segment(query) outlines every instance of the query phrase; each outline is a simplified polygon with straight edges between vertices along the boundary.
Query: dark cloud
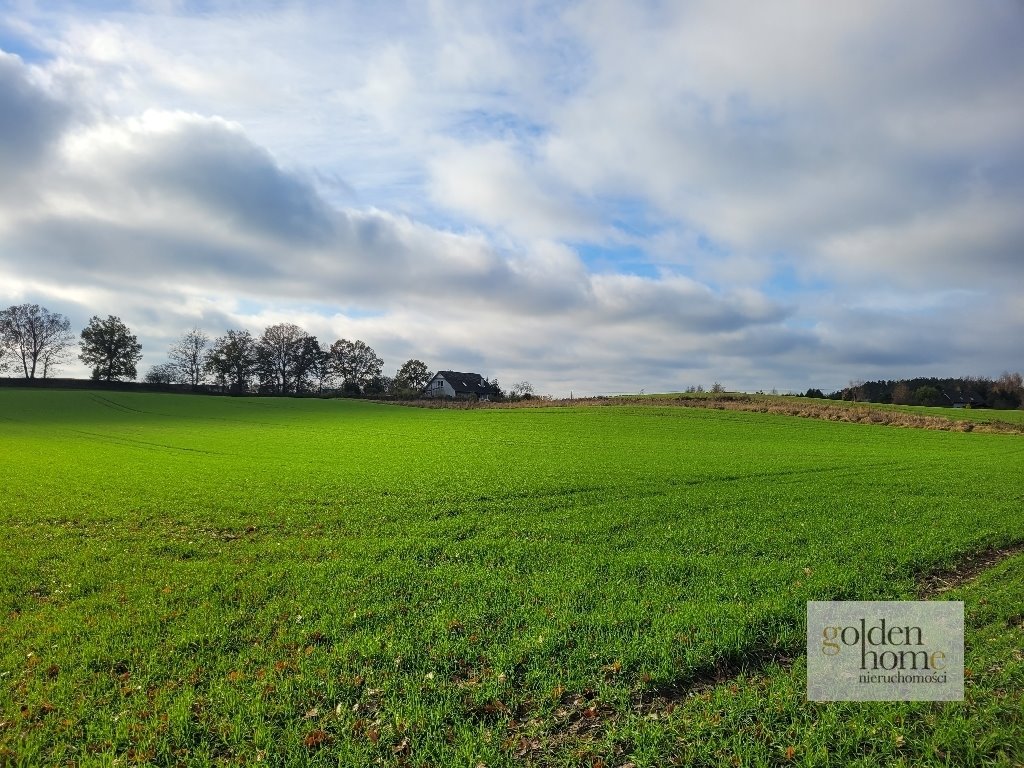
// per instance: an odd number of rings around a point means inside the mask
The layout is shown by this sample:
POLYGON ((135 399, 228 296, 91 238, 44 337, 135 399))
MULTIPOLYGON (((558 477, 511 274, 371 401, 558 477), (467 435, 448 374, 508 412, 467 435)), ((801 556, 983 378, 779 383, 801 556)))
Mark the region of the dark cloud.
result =
POLYGON ((68 124, 72 111, 67 105, 51 97, 33 81, 30 69, 17 57, 0 51, 0 169, 0 187, 14 187, 20 184, 22 174, 36 167, 68 124))

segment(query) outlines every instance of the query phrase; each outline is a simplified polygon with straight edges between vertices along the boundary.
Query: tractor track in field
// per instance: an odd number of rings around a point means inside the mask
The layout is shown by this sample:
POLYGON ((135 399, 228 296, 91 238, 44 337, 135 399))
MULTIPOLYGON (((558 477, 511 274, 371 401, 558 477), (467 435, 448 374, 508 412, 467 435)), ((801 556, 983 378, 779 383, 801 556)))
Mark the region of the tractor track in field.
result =
MULTIPOLYGON (((519 760, 544 763, 544 757, 552 748, 599 739, 609 725, 625 717, 624 713, 601 701, 593 688, 575 692, 562 692, 552 721, 544 729, 543 721, 526 706, 517 710, 508 724, 508 736, 505 742, 519 760)), ((689 698, 708 694, 718 686, 736 684, 740 676, 759 673, 775 665, 787 671, 804 652, 803 642, 797 647, 757 648, 717 660, 713 666, 702 670, 683 680, 658 685, 633 695, 629 713, 643 718, 655 720, 669 716, 689 698)), ((965 584, 1006 559, 1024 554, 1024 541, 1000 547, 993 547, 961 557, 953 566, 918 574, 916 594, 919 599, 930 599, 965 584)))
POLYGON ((921 599, 929 599, 956 588, 972 580, 983 572, 993 567, 1008 558, 1024 553, 1024 542, 1017 543, 1002 547, 995 547, 961 558, 953 567, 923 574, 918 577, 917 595, 921 599))
POLYGON ((152 412, 139 409, 133 408, 97 394, 93 393, 89 395, 93 401, 105 407, 124 412, 128 412, 151 415, 152 412))
POLYGON ((118 435, 106 434, 65 427, 63 431, 84 436, 88 439, 98 442, 148 450, 160 450, 176 452, 195 453, 207 455, 225 455, 219 452, 196 448, 177 446, 149 441, 145 441, 118 435))

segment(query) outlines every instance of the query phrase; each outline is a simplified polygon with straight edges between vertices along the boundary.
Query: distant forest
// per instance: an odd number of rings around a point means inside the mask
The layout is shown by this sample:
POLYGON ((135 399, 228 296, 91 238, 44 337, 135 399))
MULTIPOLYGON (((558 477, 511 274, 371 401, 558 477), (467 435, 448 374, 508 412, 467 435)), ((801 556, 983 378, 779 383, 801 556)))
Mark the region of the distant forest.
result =
POLYGON ((836 400, 890 404, 1003 409, 1014 409, 1024 407, 1024 378, 1021 373, 1006 372, 996 379, 981 377, 942 378, 924 377, 910 379, 852 382, 846 387, 826 395, 816 389, 807 390, 806 397, 825 397, 836 400))

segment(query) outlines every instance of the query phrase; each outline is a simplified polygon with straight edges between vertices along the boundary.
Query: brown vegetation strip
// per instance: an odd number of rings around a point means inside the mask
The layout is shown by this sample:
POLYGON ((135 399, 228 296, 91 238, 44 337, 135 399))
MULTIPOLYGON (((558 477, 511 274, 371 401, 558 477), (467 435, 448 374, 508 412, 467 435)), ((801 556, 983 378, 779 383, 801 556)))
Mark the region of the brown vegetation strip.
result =
POLYGON ((1024 553, 1024 541, 1009 546, 1000 548, 991 548, 983 552, 972 554, 963 558, 950 568, 922 575, 918 580, 917 593, 921 599, 927 599, 956 588, 971 580, 984 571, 996 565, 1004 559, 1024 553))
POLYGON ((647 397, 599 397, 576 399, 554 399, 536 398, 513 402, 497 402, 462 400, 432 399, 399 402, 404 405, 427 408, 474 409, 489 409, 555 407, 629 406, 667 406, 767 413, 825 420, 947 431, 1024 434, 1024 425, 1001 421, 977 422, 931 415, 922 415, 859 404, 829 404, 798 398, 769 398, 765 396, 738 394, 726 394, 712 397, 675 396, 671 395, 647 397))

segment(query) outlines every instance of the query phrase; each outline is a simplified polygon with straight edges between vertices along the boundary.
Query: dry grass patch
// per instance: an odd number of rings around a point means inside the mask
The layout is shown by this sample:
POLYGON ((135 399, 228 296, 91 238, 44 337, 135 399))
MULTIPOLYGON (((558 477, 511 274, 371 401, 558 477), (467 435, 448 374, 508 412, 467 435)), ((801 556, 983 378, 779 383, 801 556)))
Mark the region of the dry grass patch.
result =
POLYGON ((398 402, 400 404, 424 408, 461 410, 560 407, 635 406, 681 407, 765 413, 831 421, 870 424, 943 431, 1024 434, 1024 425, 1002 421, 976 422, 938 416, 916 414, 883 408, 867 404, 827 404, 819 401, 796 398, 739 394, 709 396, 665 395, 626 397, 600 397, 565 399, 536 398, 513 402, 495 402, 466 400, 428 399, 398 402))

